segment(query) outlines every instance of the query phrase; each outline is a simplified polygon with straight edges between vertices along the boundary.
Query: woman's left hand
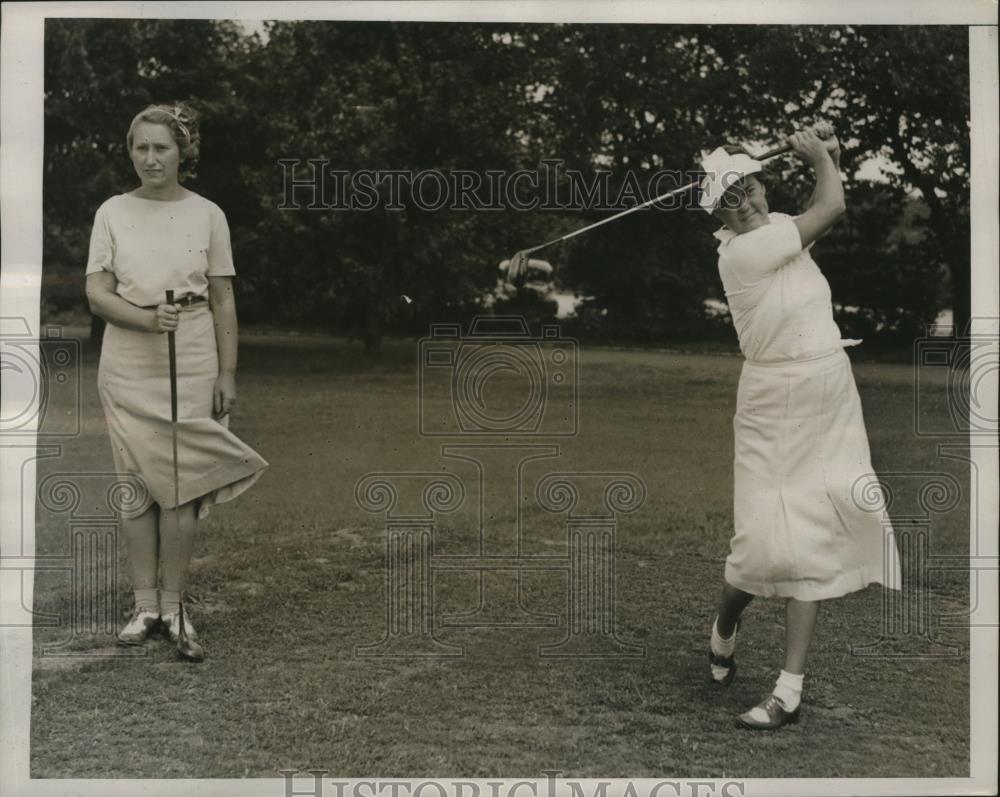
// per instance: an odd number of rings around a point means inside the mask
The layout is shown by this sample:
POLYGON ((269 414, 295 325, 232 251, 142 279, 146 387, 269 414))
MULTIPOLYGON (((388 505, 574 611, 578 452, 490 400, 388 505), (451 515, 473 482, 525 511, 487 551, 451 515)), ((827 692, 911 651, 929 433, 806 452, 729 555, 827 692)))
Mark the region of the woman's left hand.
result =
POLYGON ((236 399, 236 388, 234 375, 228 374, 220 374, 217 378, 215 382, 213 394, 213 411, 216 419, 221 419, 229 413, 236 399))
POLYGON ((836 163, 840 155, 840 145, 835 133, 835 129, 831 123, 825 121, 821 121, 812 127, 812 131, 822 140, 825 147, 836 163))

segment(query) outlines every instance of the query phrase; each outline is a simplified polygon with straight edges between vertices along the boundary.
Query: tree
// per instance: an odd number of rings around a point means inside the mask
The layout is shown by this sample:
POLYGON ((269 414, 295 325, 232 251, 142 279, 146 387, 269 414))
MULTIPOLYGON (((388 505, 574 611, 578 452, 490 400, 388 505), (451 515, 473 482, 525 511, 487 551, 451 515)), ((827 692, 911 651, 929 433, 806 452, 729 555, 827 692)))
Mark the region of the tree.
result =
MULTIPOLYGON (((848 177, 849 202, 860 183, 854 172, 862 161, 875 157, 888 161, 887 180, 897 190, 895 210, 900 217, 908 201, 904 197, 916 189, 929 210, 924 255, 945 266, 951 276, 956 329, 964 329, 969 316, 971 284, 969 250, 969 178, 970 144, 968 28, 957 26, 846 26, 842 27, 802 27, 760 30, 710 28, 704 44, 716 48, 725 65, 719 72, 738 86, 741 108, 758 103, 766 112, 755 124, 773 140, 781 131, 782 109, 789 109, 803 124, 821 116, 834 120, 847 147, 844 169, 848 177)), ((881 268, 874 258, 864 265, 881 268)))
POLYGON ((274 167, 279 160, 298 161, 294 168, 307 171, 309 158, 322 160, 322 168, 348 172, 397 170, 412 176, 429 169, 445 175, 460 168, 512 170, 525 162, 510 125, 522 107, 519 58, 491 26, 375 23, 280 23, 269 25, 267 45, 255 56, 255 69, 246 86, 250 106, 268 109, 258 122, 267 168, 252 170, 249 189, 266 203, 249 233, 252 289, 270 298, 273 314, 288 318, 293 307, 273 304, 274 297, 287 297, 301 318, 360 335, 370 350, 376 350, 383 331, 397 320, 401 293, 413 297, 415 305, 406 323, 462 317, 476 311, 478 300, 493 283, 501 253, 512 251, 519 231, 537 226, 538 220, 465 210, 425 210, 405 191, 397 209, 387 208, 391 183, 381 183, 376 206, 366 210, 281 210, 284 172, 274 167), (260 78, 274 73, 285 76, 280 83, 260 78), (289 280, 313 290, 288 290, 289 280))
MULTIPOLYGON (((839 320, 912 335, 948 301, 939 288, 950 280, 958 323, 968 315, 968 55, 964 27, 563 25, 354 22, 275 22, 259 38, 225 21, 50 19, 46 31, 45 259, 47 273, 81 274, 94 210, 107 196, 135 185, 123 141, 133 114, 152 101, 188 99, 203 112, 202 160, 192 188, 219 202, 229 218, 237 264, 241 316, 249 320, 316 325, 358 336, 374 351, 385 331, 412 331, 437 320, 461 320, 480 310, 503 256, 609 215, 591 204, 553 211, 423 209, 408 194, 389 207, 387 181, 370 209, 283 209, 286 169, 278 161, 298 159, 298 177, 312 159, 323 159, 323 169, 454 173, 537 169, 543 159, 558 159, 584 182, 607 178, 607 199, 625 208, 649 196, 649 177, 662 168, 678 169, 685 183, 701 153, 728 139, 763 147, 821 116, 835 121, 845 143, 843 162, 851 217, 822 244, 835 268, 829 272, 840 302, 861 309, 839 320), (874 186, 856 175, 858 164, 874 157, 887 165, 884 185, 874 186)), ((589 297, 586 328, 604 335, 644 341, 709 334, 702 303, 719 292, 710 217, 696 210, 642 212, 546 251, 563 286, 589 297)), ((790 162, 769 167, 773 208, 801 206, 809 190, 802 167, 790 162)))
MULTIPOLYGON (((875 193, 892 204, 880 227, 855 222, 851 232, 835 232, 829 242, 853 246, 853 256, 839 263, 845 284, 861 285, 861 274, 871 289, 852 298, 863 301, 872 318, 893 316, 895 306, 910 307, 910 268, 919 260, 921 276, 907 326, 917 333, 942 307, 940 296, 927 303, 924 277, 950 273, 957 327, 969 313, 968 205, 969 121, 967 31, 961 27, 655 26, 546 26, 531 52, 540 84, 551 86, 530 119, 530 134, 580 168, 592 172, 610 168, 618 186, 630 170, 642 176, 662 166, 689 169, 696 155, 726 141, 757 142, 761 149, 820 117, 833 119, 845 144, 843 164, 852 219, 875 193), (919 224, 927 231, 918 249, 909 247, 905 258, 887 259, 893 232, 916 190, 930 212, 919 224), (857 166, 874 157, 886 162, 889 190, 880 192, 856 177, 857 166), (890 283, 899 293, 883 290, 890 283)), ((682 213, 642 214, 594 233, 568 257, 568 280, 604 309, 609 326, 620 320, 632 337, 668 334, 675 325, 695 331, 701 300, 717 287, 707 226, 682 213)), ((773 206, 801 206, 808 193, 801 167, 774 168, 773 206)), ((582 214, 585 221, 607 214, 582 214)))

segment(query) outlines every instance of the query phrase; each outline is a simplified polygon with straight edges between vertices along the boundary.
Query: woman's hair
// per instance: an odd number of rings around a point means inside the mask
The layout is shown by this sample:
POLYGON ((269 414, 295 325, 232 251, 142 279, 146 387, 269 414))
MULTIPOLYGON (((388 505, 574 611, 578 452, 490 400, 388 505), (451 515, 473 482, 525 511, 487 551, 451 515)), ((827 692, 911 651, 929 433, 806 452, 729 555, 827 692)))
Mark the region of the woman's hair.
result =
POLYGON ((129 127, 126 139, 128 151, 131 152, 134 139, 134 128, 141 122, 164 125, 170 130, 178 146, 180 154, 180 166, 177 178, 182 180, 196 175, 195 169, 198 163, 200 138, 198 113, 186 103, 179 102, 172 104, 151 104, 134 117, 129 127))

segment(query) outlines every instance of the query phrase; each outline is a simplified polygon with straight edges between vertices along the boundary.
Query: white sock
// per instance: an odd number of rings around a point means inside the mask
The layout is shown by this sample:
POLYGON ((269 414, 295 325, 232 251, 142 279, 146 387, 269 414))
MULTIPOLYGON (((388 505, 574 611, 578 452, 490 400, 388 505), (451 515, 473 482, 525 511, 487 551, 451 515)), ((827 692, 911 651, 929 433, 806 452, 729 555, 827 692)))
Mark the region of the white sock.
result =
POLYGON ((159 611, 158 591, 155 587, 150 589, 134 589, 135 608, 139 610, 155 613, 159 611))
MULTIPOLYGON (((797 675, 781 670, 780 674, 773 692, 783 705, 786 711, 790 712, 795 710, 800 705, 804 674, 797 675)), ((769 718, 766 712, 758 706, 753 708, 747 715, 757 722, 763 723, 767 722, 769 718)))
POLYGON ((160 608, 161 614, 165 615, 178 612, 180 607, 180 591, 174 591, 162 589, 160 593, 160 608))
MULTIPOLYGON (((737 634, 735 630, 731 637, 727 639, 722 638, 718 631, 716 619, 713 623, 711 634, 710 648, 715 655, 729 658, 733 653, 735 649, 736 639, 737 634)), ((711 664, 710 666, 713 679, 717 681, 721 681, 729 674, 729 668, 711 664)))
POLYGON ((773 694, 779 698, 787 711, 794 711, 800 704, 804 678, 804 674, 794 674, 781 670, 774 689, 773 694))
POLYGON ((731 656, 735 649, 737 633, 735 629, 732 636, 725 640, 719 633, 717 625, 717 617, 712 626, 710 647, 713 653, 720 656, 727 657, 731 656))

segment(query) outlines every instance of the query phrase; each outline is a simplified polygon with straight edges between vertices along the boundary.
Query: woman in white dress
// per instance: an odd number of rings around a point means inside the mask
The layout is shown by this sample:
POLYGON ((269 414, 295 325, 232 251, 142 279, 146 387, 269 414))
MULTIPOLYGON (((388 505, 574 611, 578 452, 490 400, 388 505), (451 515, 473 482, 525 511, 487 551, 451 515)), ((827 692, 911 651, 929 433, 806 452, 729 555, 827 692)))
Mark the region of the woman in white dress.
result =
MULTIPOLYGON (((251 487, 268 463, 228 429, 229 414, 236 398, 237 323, 232 284, 234 270, 226 217, 217 205, 180 185, 197 161, 199 138, 195 114, 184 105, 147 107, 131 122, 125 142, 141 186, 106 200, 96 212, 87 267, 87 296, 92 312, 107 321, 98 375, 99 388, 117 472, 137 479, 141 486, 122 509, 122 521, 135 597, 135 611, 117 638, 122 645, 141 645, 161 623, 173 641, 177 642, 182 595, 186 585, 198 519, 206 517, 211 505, 227 501, 251 487), (179 505, 175 505, 167 332, 175 332, 177 356, 179 505), (166 290, 174 290, 175 303, 165 303, 166 290)), ((185 607, 183 628, 189 640, 197 638, 185 607)), ((204 651, 195 643, 192 658, 200 658, 204 651)))
POLYGON ((736 147, 719 148, 705 162, 700 205, 725 225, 714 234, 720 240, 718 268, 745 360, 739 383, 734 428, 734 535, 726 562, 723 594, 712 630, 709 655, 712 678, 717 684, 730 684, 736 670, 734 651, 741 613, 756 595, 786 598, 786 645, 784 665, 772 694, 737 720, 743 728, 774 729, 798 720, 806 657, 815 626, 819 601, 842 596, 876 582, 898 590, 898 555, 884 507, 859 506, 859 496, 881 495, 864 486, 874 480, 860 400, 845 347, 861 341, 843 341, 832 314, 830 287, 808 250, 845 212, 845 200, 839 172, 839 143, 827 123, 789 137, 793 150, 816 171, 816 184, 810 206, 798 217, 769 212, 759 164, 736 147))

